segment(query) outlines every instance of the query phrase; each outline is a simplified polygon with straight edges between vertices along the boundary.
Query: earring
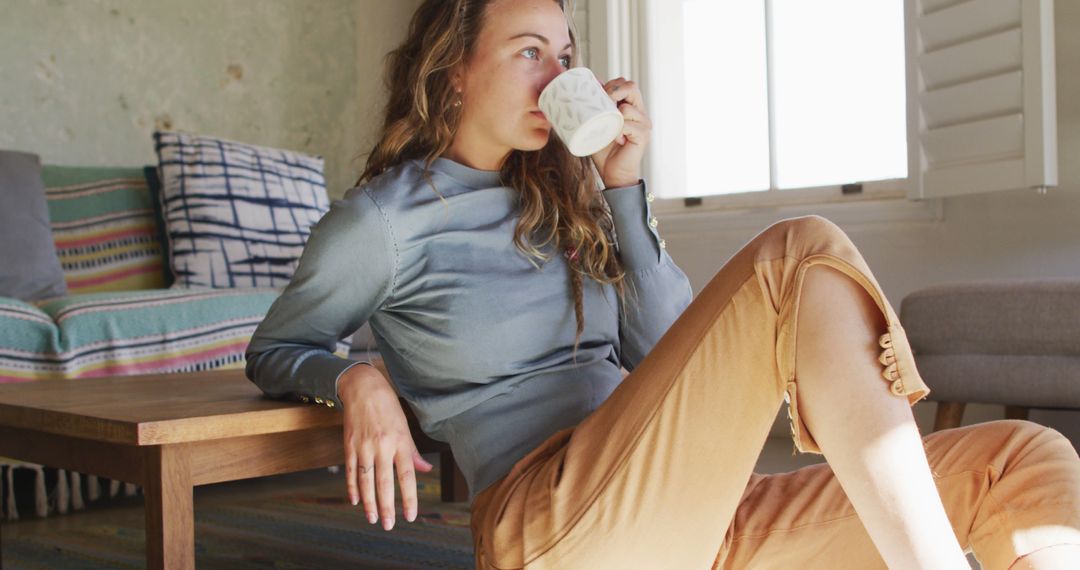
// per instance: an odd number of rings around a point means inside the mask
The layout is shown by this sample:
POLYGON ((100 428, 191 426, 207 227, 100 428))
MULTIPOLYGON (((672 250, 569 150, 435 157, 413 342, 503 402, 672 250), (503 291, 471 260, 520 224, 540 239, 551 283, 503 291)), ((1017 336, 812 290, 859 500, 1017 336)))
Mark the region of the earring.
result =
POLYGON ((463 103, 461 96, 461 90, 457 90, 457 92, 459 96, 457 100, 453 103, 453 107, 460 107, 463 103))

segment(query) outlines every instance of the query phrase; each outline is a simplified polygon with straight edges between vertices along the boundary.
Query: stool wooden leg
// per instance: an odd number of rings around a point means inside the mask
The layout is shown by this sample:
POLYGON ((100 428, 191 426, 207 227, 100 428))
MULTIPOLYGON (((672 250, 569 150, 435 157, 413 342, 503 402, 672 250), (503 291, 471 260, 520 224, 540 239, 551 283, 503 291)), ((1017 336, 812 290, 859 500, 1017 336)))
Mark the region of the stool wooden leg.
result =
POLYGON ((963 402, 938 402, 935 421, 933 431, 955 428, 960 426, 966 404, 963 402))
POLYGON ((440 472, 441 498, 443 502, 463 502, 468 500, 468 490, 466 481, 463 474, 454 459, 452 452, 448 450, 444 450, 440 452, 440 472))
POLYGON ((1005 408, 1005 419, 1027 420, 1029 416, 1029 408, 1021 406, 1011 406, 1007 405, 1005 408))

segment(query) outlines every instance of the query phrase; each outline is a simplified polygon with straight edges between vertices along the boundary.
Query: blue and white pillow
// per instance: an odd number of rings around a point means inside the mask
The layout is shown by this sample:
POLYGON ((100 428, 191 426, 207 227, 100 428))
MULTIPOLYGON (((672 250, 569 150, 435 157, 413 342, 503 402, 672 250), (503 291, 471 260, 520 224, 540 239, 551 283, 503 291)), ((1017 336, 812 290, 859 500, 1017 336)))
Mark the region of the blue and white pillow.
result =
POLYGON ((174 287, 204 286, 218 288, 255 287, 283 287, 289 283, 312 227, 329 209, 321 156, 311 156, 287 150, 256 146, 218 138, 185 133, 155 131, 154 136, 161 181, 160 200, 169 243, 170 265, 175 276, 174 287))

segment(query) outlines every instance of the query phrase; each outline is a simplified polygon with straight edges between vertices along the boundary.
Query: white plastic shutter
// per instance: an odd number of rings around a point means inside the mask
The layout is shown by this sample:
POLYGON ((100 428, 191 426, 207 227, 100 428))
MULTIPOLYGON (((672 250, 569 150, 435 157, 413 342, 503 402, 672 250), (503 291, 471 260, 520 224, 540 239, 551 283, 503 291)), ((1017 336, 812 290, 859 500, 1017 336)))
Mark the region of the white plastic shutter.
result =
POLYGON ((1053 28, 1053 0, 905 0, 907 60, 910 198, 917 199, 1026 188, 1041 188, 1057 185, 1056 117, 1053 28))

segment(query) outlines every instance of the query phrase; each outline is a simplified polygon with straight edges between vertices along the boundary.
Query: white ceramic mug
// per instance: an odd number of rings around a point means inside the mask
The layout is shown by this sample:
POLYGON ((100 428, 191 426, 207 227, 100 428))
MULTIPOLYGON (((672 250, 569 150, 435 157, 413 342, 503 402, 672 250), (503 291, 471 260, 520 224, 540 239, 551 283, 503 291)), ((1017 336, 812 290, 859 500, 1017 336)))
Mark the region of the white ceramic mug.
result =
POLYGON ((553 126, 555 132, 573 155, 581 157, 595 154, 613 142, 622 132, 624 119, 615 102, 604 90, 603 86, 592 71, 585 67, 576 67, 560 74, 551 81, 540 94, 539 103, 541 111, 553 126))

